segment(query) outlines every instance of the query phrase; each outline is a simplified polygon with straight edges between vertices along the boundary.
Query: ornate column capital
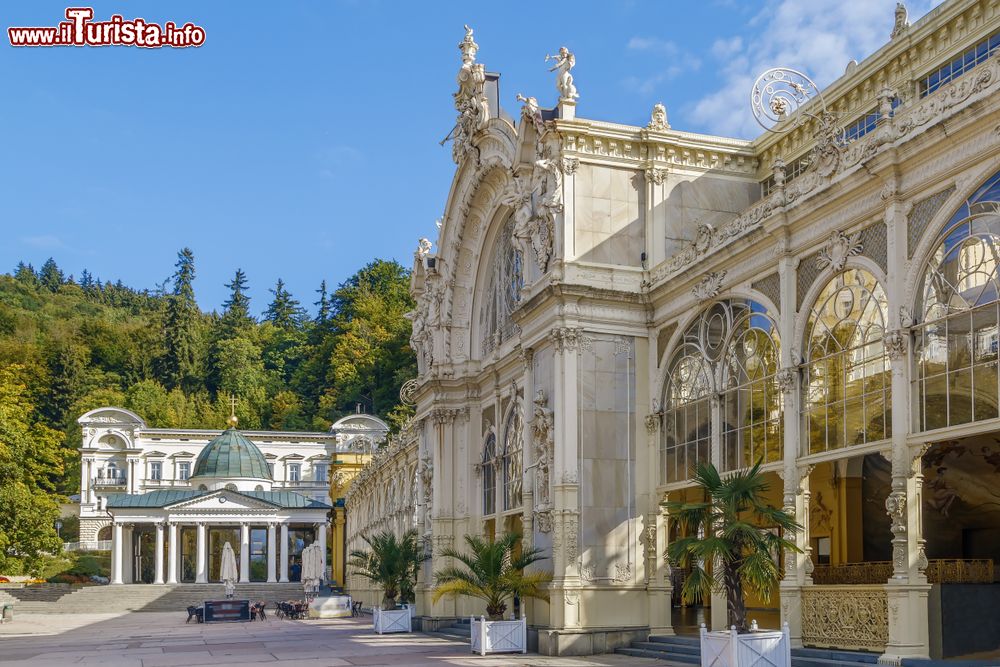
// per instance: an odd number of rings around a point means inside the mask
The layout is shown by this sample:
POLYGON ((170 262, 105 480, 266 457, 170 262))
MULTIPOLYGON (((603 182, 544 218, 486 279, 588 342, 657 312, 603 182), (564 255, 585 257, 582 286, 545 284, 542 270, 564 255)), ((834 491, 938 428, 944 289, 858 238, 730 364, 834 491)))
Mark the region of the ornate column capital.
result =
POLYGON ((906 332, 899 330, 893 330, 886 333, 883 339, 883 344, 887 354, 892 361, 901 359, 905 359, 909 341, 909 337, 906 332))
POLYGON ((645 418, 645 425, 649 435, 654 435, 659 431, 663 416, 663 411, 659 411, 648 414, 645 418))
POLYGON ((775 377, 779 390, 783 394, 789 394, 794 393, 797 384, 798 374, 798 370, 793 367, 787 367, 781 369, 776 373, 775 377))

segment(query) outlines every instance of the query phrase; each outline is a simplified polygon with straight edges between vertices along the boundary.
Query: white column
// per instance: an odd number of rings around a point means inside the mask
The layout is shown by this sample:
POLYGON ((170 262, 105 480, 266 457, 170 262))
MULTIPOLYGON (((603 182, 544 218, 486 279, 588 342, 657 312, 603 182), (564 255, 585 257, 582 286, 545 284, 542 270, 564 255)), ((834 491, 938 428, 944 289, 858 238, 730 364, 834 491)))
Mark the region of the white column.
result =
POLYGON ((207 583, 207 528, 204 522, 197 523, 197 560, 196 583, 207 583))
POLYGON ((82 505, 90 502, 90 468, 91 464, 89 459, 84 459, 82 464, 81 477, 81 488, 80 501, 82 505))
POLYGON ((281 523, 281 550, 280 573, 280 577, 279 581, 286 584, 289 580, 288 573, 288 567, 289 557, 288 559, 289 548, 288 527, 287 523, 281 523))
POLYGON ((318 533, 317 540, 321 547, 321 560, 323 576, 326 580, 327 554, 327 526, 326 522, 318 523, 318 533))
POLYGON ((175 523, 168 523, 169 535, 169 546, 167 566, 167 584, 178 584, 179 548, 180 550, 179 531, 179 526, 175 523))
POLYGON ((154 584, 164 584, 164 523, 158 522, 155 527, 156 529, 155 554, 155 573, 154 584))
POLYGON ((273 583, 277 582, 276 567, 276 553, 277 549, 276 526, 273 522, 268 524, 267 547, 267 579, 268 583, 273 583))
POLYGON ((120 523, 115 522, 113 525, 112 546, 113 553, 112 564, 112 584, 123 584, 123 529, 120 523))
POLYGON ((250 545, 249 534, 249 525, 245 522, 241 524, 240 560, 239 582, 244 583, 249 582, 250 545))

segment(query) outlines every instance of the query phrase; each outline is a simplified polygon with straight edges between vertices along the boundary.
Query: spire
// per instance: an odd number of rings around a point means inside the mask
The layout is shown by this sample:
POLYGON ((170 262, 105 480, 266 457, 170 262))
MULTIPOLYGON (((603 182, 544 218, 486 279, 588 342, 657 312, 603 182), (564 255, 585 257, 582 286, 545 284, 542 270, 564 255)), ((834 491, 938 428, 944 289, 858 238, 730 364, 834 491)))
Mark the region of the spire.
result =
POLYGON ((234 394, 230 394, 229 399, 231 409, 231 413, 227 421, 230 428, 236 428, 238 423, 238 419, 235 414, 237 400, 234 394))

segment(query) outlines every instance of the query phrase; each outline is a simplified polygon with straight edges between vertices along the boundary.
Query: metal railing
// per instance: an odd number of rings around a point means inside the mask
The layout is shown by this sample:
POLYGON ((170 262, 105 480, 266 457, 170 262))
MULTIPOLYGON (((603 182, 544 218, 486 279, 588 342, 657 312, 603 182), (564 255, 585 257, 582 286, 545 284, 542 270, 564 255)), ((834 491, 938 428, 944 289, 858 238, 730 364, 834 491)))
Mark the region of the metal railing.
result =
POLYGON ((68 542, 63 543, 63 551, 107 551, 112 549, 112 540, 98 540, 96 541, 90 541, 68 542))
MULTIPOLYGON (((891 561, 872 561, 874 562, 851 563, 829 566, 816 566, 812 574, 814 585, 862 585, 885 584, 892 575, 893 569, 891 561)), ((925 572, 929 583, 937 584, 946 583, 994 583, 994 564, 992 559, 936 559, 930 560, 925 572)))
POLYGON ((97 487, 108 486, 127 486, 127 479, 123 474, 122 476, 106 477, 97 477, 92 479, 93 486, 97 487))

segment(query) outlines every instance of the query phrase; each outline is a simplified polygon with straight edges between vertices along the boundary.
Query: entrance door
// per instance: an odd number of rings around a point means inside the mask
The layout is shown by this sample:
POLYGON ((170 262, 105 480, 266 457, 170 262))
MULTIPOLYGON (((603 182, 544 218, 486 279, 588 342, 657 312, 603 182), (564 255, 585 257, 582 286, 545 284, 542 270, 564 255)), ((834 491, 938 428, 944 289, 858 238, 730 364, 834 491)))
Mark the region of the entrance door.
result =
POLYGON ((132 550, 133 561, 132 565, 133 583, 153 583, 155 576, 155 533, 147 527, 135 527, 133 531, 132 550))

